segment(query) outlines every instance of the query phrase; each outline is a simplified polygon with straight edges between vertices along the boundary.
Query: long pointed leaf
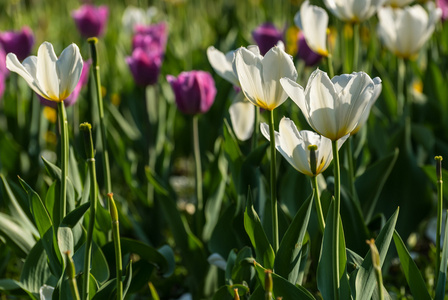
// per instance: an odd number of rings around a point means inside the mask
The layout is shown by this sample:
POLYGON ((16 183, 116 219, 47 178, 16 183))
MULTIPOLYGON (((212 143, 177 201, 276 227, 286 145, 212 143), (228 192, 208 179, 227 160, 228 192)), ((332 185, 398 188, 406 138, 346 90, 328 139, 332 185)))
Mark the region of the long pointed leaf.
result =
POLYGON ((435 300, 440 300, 444 299, 445 293, 445 289, 447 276, 446 276, 448 260, 448 212, 447 212, 445 220, 445 224, 444 239, 441 257, 441 263, 439 268, 439 272, 438 279, 436 287, 436 293, 435 300))

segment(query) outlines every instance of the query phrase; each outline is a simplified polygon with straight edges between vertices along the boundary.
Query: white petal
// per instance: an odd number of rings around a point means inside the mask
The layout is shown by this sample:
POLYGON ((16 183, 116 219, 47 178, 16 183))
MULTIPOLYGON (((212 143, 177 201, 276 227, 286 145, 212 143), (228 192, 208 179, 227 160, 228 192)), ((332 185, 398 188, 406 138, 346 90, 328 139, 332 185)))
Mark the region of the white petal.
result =
POLYGON ((288 78, 280 78, 280 83, 286 93, 296 104, 301 110, 306 119, 310 118, 309 117, 309 113, 308 106, 305 102, 305 96, 303 87, 294 81, 288 78))
POLYGON ((45 91, 45 93, 49 98, 51 100, 59 101, 59 81, 56 64, 57 58, 52 45, 48 42, 44 42, 38 49, 37 62, 37 81, 39 82, 39 86, 45 91))
POLYGON ((252 135, 254 129, 255 115, 255 109, 258 109, 251 103, 245 99, 243 93, 239 92, 236 96, 229 108, 230 117, 233 129, 237 138, 242 141, 248 140, 252 135))
POLYGON ((309 1, 305 1, 302 5, 299 12, 295 14, 294 20, 297 26, 301 28, 305 37, 305 39, 309 47, 315 52, 320 54, 324 56, 328 56, 328 51, 326 46, 327 34, 328 20, 328 16, 327 12, 323 9, 317 6, 309 5, 309 1))
POLYGON ((36 61, 35 57, 29 57, 24 60, 24 65, 19 62, 15 54, 9 53, 6 58, 6 65, 9 70, 16 73, 22 77, 33 90, 44 98, 48 98, 44 91, 40 88, 39 84, 36 80, 35 76, 36 72, 36 61))
POLYGON ((83 66, 83 61, 79 49, 74 43, 65 48, 56 63, 57 73, 60 81, 59 88, 59 100, 63 100, 69 96, 75 88, 80 78, 83 66))
POLYGON ((50 286, 45 285, 41 286, 39 290, 40 300, 51 300, 53 295, 54 289, 54 287, 50 286))
POLYGON ((267 108, 265 100, 263 93, 262 80, 261 76, 262 72, 262 65, 261 61, 262 57, 257 55, 248 50, 244 48, 239 48, 236 55, 235 60, 235 65, 239 81, 243 92, 246 98, 255 105, 263 108, 267 108))
POLYGON ((207 48, 207 55, 209 62, 215 71, 218 75, 231 83, 236 86, 239 86, 239 82, 237 76, 234 71, 232 65, 233 60, 235 55, 234 53, 235 51, 228 52, 226 55, 212 46, 207 48))

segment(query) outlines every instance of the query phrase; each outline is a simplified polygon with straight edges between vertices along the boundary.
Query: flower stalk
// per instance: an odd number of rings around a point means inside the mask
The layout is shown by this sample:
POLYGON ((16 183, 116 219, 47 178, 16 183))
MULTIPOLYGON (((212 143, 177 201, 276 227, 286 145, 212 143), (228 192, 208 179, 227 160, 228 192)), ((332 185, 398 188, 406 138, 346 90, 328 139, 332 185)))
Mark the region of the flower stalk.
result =
POLYGON ((265 300, 271 300, 272 298, 273 287, 272 272, 271 270, 265 270, 265 300))
POLYGON ((340 203, 340 167, 339 156, 338 151, 337 140, 332 142, 333 159, 334 167, 334 198, 333 235, 333 265, 333 273, 334 299, 339 300, 339 288, 340 284, 339 275, 339 225, 340 203))
POLYGON ((434 283, 437 283, 438 281, 439 270, 441 261, 441 241, 442 223, 443 201, 443 191, 442 168, 442 156, 435 156, 436 164, 437 186, 438 203, 437 206, 437 217, 436 240, 436 259, 435 274, 436 274, 434 283))
POLYGON ((384 300, 383 291, 383 283, 381 267, 380 256, 377 247, 376 247, 374 239, 372 239, 366 241, 370 248, 372 261, 372 265, 373 265, 376 277, 378 288, 378 299, 380 300, 384 300))
POLYGON ((89 299, 89 288, 90 268, 91 260, 92 242, 95 219, 97 204, 97 184, 96 179, 95 160, 94 155, 95 153, 93 145, 92 130, 90 123, 83 123, 80 125, 80 129, 83 133, 84 137, 84 142, 88 165, 90 173, 90 215, 86 241, 84 263, 84 272, 83 291, 84 299, 89 299))
POLYGON ((271 198, 272 227, 273 237, 273 248, 275 254, 279 248, 278 227, 278 217, 276 191, 276 150, 275 143, 274 120, 274 110, 270 110, 270 121, 269 125, 270 135, 270 151, 271 155, 270 176, 271 198))
POLYGON ((197 226, 198 234, 200 234, 203 223, 203 205, 204 205, 203 201, 202 180, 202 170, 200 152, 199 134, 198 125, 198 114, 193 115, 193 145, 194 149, 196 184, 196 189, 197 205, 196 210, 197 216, 197 226))
POLYGON ((68 251, 64 254, 66 254, 66 258, 67 268, 66 270, 69 280, 70 289, 72 294, 73 299, 78 300, 80 300, 80 297, 77 285, 76 277, 76 273, 75 269, 74 262, 71 255, 70 256, 70 251, 68 251))
POLYGON ((101 82, 99 62, 97 47, 98 39, 94 37, 88 39, 88 43, 90 44, 90 48, 92 60, 92 71, 94 76, 96 91, 98 107, 101 138, 102 150, 103 166, 103 170, 105 181, 106 189, 106 193, 112 192, 111 183, 111 179, 109 163, 109 157, 107 147, 107 135, 106 128, 104 120, 104 112, 103 101, 101 91, 101 82))
POLYGON ((360 32, 360 24, 358 23, 354 23, 353 26, 353 67, 352 65, 353 71, 355 71, 356 72, 358 68, 359 54, 359 50, 360 40, 359 36, 360 32))
POLYGON ((63 101, 57 102, 58 108, 58 114, 59 124, 61 139, 60 143, 61 147, 61 158, 60 156, 61 164, 61 178, 60 199, 59 208, 60 206, 59 222, 56 223, 60 224, 61 223, 66 214, 66 199, 67 181, 68 171, 69 149, 68 126, 66 110, 63 101))
POLYGON ((118 212, 116 206, 112 193, 107 194, 108 198, 110 215, 111 215, 112 228, 112 232, 114 244, 115 251, 116 269, 116 282, 117 296, 117 300, 123 299, 123 283, 121 279, 122 277, 122 268, 123 270, 122 264, 121 245, 120 241, 119 222, 118 212))

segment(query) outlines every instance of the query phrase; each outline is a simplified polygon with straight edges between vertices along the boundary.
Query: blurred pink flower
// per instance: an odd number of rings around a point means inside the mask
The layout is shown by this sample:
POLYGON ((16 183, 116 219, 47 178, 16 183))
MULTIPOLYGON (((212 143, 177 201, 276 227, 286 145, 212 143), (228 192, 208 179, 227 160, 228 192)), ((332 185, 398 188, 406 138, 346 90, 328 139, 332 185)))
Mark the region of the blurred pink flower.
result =
POLYGON ((156 51, 164 54, 166 48, 167 40, 167 25, 164 21, 160 23, 151 25, 135 25, 135 34, 132 41, 133 51, 137 48, 142 48, 146 51, 156 51))
POLYGON ((5 88, 5 83, 6 77, 5 73, 0 72, 0 100, 2 99, 5 88))
POLYGON ((108 16, 109 11, 107 6, 97 6, 86 4, 80 7, 79 9, 72 11, 72 17, 74 20, 79 31, 84 38, 94 37, 98 37, 102 35, 105 29, 105 26, 107 22, 108 16))
POLYGON ((448 0, 436 0, 437 7, 438 7, 442 10, 442 14, 441 18, 443 22, 444 21, 448 18, 448 0))
POLYGON ((194 114, 207 112, 210 108, 214 101, 216 93, 215 83, 210 73, 203 71, 190 71, 188 72, 182 72, 177 78, 171 75, 167 75, 167 81, 170 83, 175 95, 175 100, 179 110, 185 114, 194 114))
POLYGON ((304 36, 302 32, 299 32, 298 35, 297 46, 298 44, 298 51, 297 56, 304 61, 306 66, 311 66, 315 65, 321 60, 322 56, 318 54, 311 50, 306 42, 305 36, 304 36))
POLYGON ((6 53, 12 53, 16 54, 17 58, 21 61, 30 55, 32 48, 34 44, 34 36, 30 28, 25 25, 21 30, 17 31, 8 31, 0 33, 0 44, 3 49, 6 53))
POLYGON ((283 41, 283 32, 279 30, 271 23, 265 23, 257 27, 253 32, 252 30, 252 35, 254 39, 259 47, 261 55, 264 55, 273 47, 277 45, 278 41, 283 41))
POLYGON ((8 74, 9 76, 9 71, 6 67, 6 54, 4 50, 0 47, 0 74, 5 75, 2 77, 6 78, 8 74))
POLYGON ((135 81, 139 85, 143 86, 152 85, 157 83, 163 58, 158 51, 150 52, 152 51, 146 51, 142 48, 137 48, 132 52, 132 56, 126 58, 126 61, 129 66, 135 81))
MULTIPOLYGON (((88 83, 88 77, 90 69, 91 64, 91 60, 90 59, 86 61, 84 61, 82 70, 80 78, 75 88, 71 94, 63 101, 66 108, 67 107, 74 105, 78 99, 80 93, 82 88, 88 83)), ((38 97, 42 105, 48 106, 53 108, 57 108, 57 103, 53 101, 48 100, 38 95, 38 97)))

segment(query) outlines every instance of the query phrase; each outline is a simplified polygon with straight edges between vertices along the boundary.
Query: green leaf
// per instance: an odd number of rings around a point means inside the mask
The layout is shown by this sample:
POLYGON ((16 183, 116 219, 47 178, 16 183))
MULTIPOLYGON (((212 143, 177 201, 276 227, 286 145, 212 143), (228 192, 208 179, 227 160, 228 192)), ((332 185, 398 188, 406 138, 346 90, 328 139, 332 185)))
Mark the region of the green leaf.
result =
MULTIPOLYGON (((284 278, 272 272, 273 288, 273 292, 274 298, 282 297, 284 299, 297 299, 304 300, 306 299, 315 300, 312 294, 303 287, 299 285, 295 285, 291 283, 284 278)), ((255 262, 255 266, 258 276, 259 280, 262 284, 261 285, 264 290, 264 283, 265 273, 266 269, 262 267, 259 263, 255 262)))
POLYGON ((13 291, 18 289, 24 291, 29 297, 29 299, 38 299, 33 294, 25 289, 21 283, 15 280, 9 279, 0 279, 0 291, 13 291))
POLYGON ((407 281, 410 288, 411 292, 415 299, 421 299, 423 300, 428 299, 432 299, 428 292, 426 285, 420 272, 414 261, 412 259, 406 247, 397 231, 394 231, 393 237, 396 248, 400 259, 400 263, 407 281))
POLYGON ((0 212, 0 234, 5 240, 7 245, 13 249, 19 257, 24 258, 26 257, 32 248, 36 241, 31 233, 27 230, 23 228, 10 216, 6 214, 0 212))
MULTIPOLYGON (((96 243, 92 243, 91 262, 91 273, 99 284, 102 285, 108 280, 110 275, 109 271, 109 267, 106 259, 104 255, 102 250, 98 246, 96 243)), ((76 251, 72 257, 75 265, 75 269, 78 274, 83 271, 84 267, 85 247, 85 243, 78 249, 80 250, 76 251)))
MULTIPOLYGON (((434 185, 434 187, 437 187, 437 182, 436 169, 435 165, 427 165, 422 167, 423 170, 434 185)), ((448 180, 444 180, 443 183, 443 196, 446 200, 448 197, 448 180)), ((448 170, 442 168, 442 178, 448 178, 448 170)))
POLYGON ((123 287, 123 297, 124 299, 129 289, 132 279, 132 260, 131 260, 128 265, 126 269, 126 273, 125 280, 123 287))
MULTIPOLYGON (((334 203, 334 199, 330 205, 327 215, 326 224, 323 237, 317 272, 317 282, 318 288, 324 299, 332 299, 337 298, 334 296, 333 277, 333 235, 334 203)), ((342 297, 343 292, 343 288, 345 288, 346 260, 346 250, 344 232, 341 220, 339 215, 339 259, 338 257, 339 265, 339 272, 340 284, 339 293, 342 297)))
POLYGON ((436 284, 436 295, 434 299, 436 300, 440 300, 444 299, 445 292, 446 280, 447 276, 446 276, 448 260, 448 211, 446 214, 445 222, 444 239, 441 257, 441 263, 439 269, 438 280, 436 284))
POLYGON ((51 275, 50 271, 47 264, 47 256, 42 243, 42 240, 39 240, 34 246, 31 250, 25 261, 22 271, 20 279, 23 288, 30 292, 34 293, 38 293, 41 286, 47 282, 51 275))
MULTIPOLYGON (((377 285, 375 271, 372 262, 371 254, 369 250, 364 258, 362 265, 357 269, 350 279, 351 289, 355 299, 366 300, 370 300, 374 290, 377 285)), ((383 265, 394 231, 398 216, 399 210, 397 207, 397 211, 393 214, 379 234, 375 242, 380 256, 381 266, 383 265)))
POLYGON ((246 209, 244 215, 244 226, 254 248, 257 260, 263 263, 263 265, 270 269, 273 269, 275 256, 274 252, 271 246, 265 233, 259 218, 256 212, 253 207, 251 196, 250 192, 249 192, 246 209))
POLYGON ((289 282, 296 284, 298 279, 301 262, 301 258, 303 250, 303 243, 308 225, 313 201, 313 192, 304 203, 296 214, 284 236, 280 244, 280 246, 275 259, 275 269, 277 274, 288 279, 289 282))

